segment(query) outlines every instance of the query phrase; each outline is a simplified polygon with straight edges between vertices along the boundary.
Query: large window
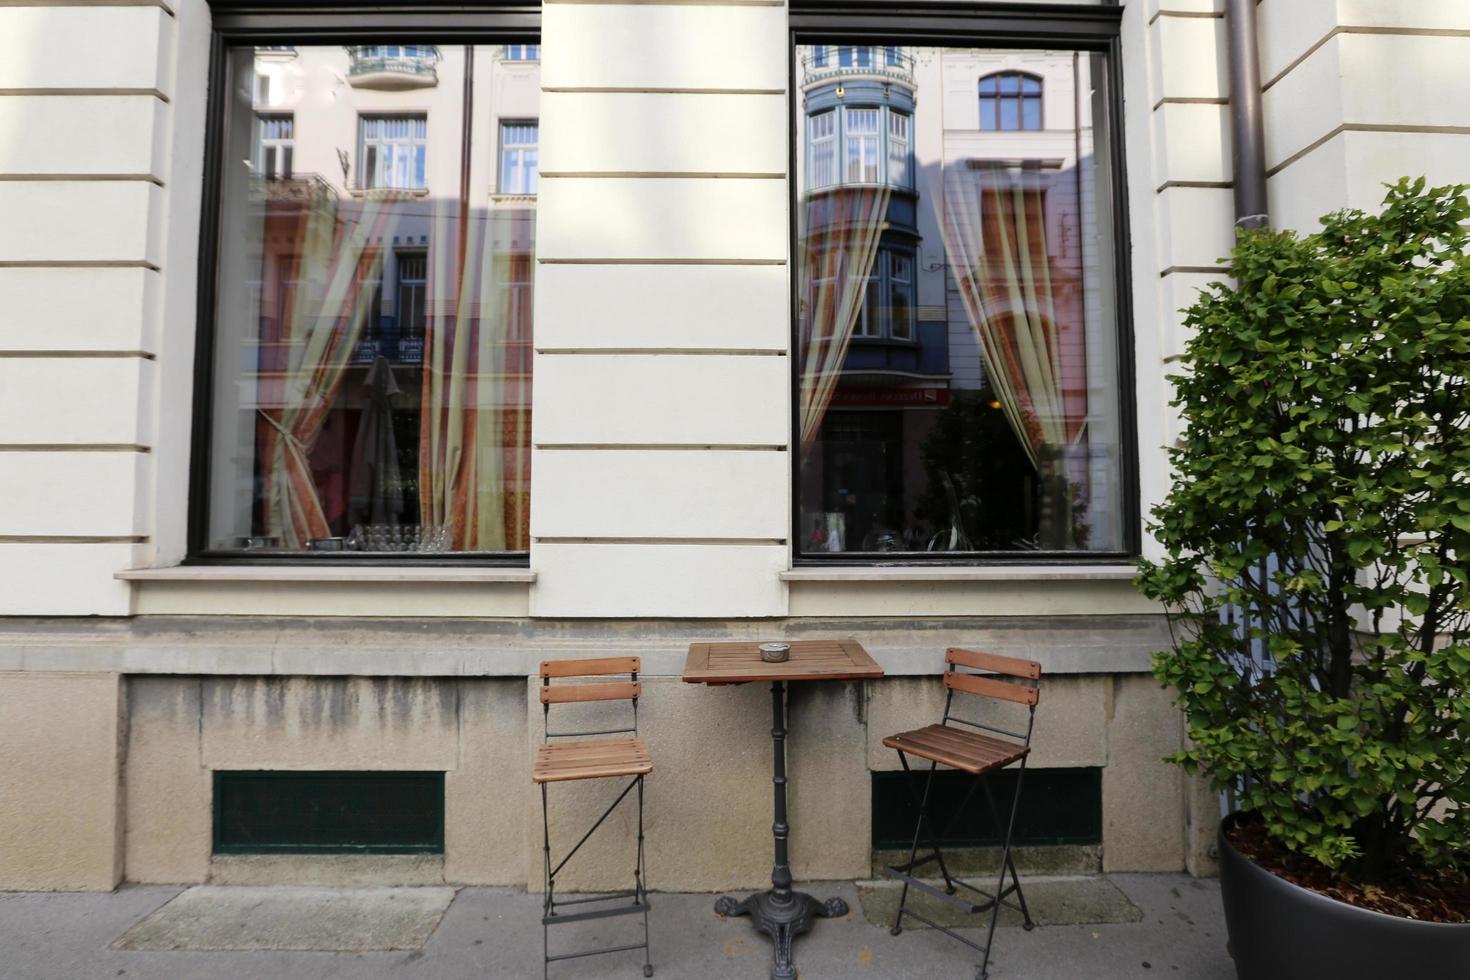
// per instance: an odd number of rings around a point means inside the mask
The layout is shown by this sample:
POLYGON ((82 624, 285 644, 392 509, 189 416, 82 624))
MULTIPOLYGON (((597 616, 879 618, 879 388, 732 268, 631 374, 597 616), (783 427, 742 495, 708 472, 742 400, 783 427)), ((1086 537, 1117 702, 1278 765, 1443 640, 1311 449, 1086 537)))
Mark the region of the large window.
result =
POLYGON ((536 194, 538 185, 538 139, 539 127, 536 120, 503 122, 501 126, 501 141, 500 192, 504 194, 536 194))
MULTIPOLYGON (((230 47, 217 155, 221 161, 212 293, 214 315, 204 342, 212 382, 195 492, 202 501, 191 550, 214 557, 385 560, 449 555, 524 553, 528 544, 534 201, 502 198, 482 177, 498 165, 498 118, 536 118, 539 86, 496 85, 499 45, 473 48, 480 85, 464 86, 468 47, 382 44, 374 53, 434 55, 439 82, 430 98, 419 88, 360 88, 340 84, 359 48, 299 45, 289 66, 277 66, 271 116, 256 115, 248 94, 259 68, 254 47, 230 47), (228 166, 228 162, 255 159, 255 167, 228 166)), ((523 160, 534 174, 534 147, 523 160)))
POLYGON ((1111 98, 1106 55, 1088 51, 876 46, 799 48, 797 55, 803 189, 797 202, 797 553, 808 560, 869 556, 873 560, 1127 554, 1134 546, 1120 325, 1115 217, 1120 192, 1107 118, 1111 98), (884 65, 891 50, 901 70, 872 82, 862 73, 884 65))
POLYGON ((360 187, 366 189, 386 188, 403 189, 421 189, 426 187, 428 128, 427 117, 418 115, 388 116, 364 116, 360 121, 360 187))

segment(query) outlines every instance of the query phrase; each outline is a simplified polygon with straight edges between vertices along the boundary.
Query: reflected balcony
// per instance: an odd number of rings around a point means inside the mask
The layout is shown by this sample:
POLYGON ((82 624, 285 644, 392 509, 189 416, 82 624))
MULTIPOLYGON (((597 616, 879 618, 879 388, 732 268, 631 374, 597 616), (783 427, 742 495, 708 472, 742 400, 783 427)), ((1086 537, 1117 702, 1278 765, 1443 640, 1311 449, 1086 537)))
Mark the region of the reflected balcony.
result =
POLYGON ((801 59, 802 76, 801 83, 803 91, 809 91, 819 86, 861 80, 891 84, 896 83, 910 89, 914 87, 915 57, 901 48, 881 46, 827 46, 810 49, 801 59))
POLYGON ((350 58, 348 80, 353 87, 387 90, 402 90, 437 86, 438 49, 432 46, 361 46, 348 48, 350 58))

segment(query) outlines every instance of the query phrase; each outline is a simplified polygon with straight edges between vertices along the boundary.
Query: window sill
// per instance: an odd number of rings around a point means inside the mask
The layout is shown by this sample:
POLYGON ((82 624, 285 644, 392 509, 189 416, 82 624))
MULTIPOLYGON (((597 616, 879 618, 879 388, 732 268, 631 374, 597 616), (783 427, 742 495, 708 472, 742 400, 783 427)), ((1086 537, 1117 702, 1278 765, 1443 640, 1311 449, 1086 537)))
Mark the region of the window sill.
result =
POLYGON ((1095 565, 993 565, 964 567, 868 566, 828 567, 806 567, 791 569, 781 573, 782 580, 789 582, 857 583, 920 582, 1113 581, 1130 581, 1136 576, 1136 566, 1131 562, 1121 564, 1095 565))
POLYGON ((171 567, 130 569, 116 572, 114 578, 125 581, 156 582, 246 582, 269 583, 299 582, 338 583, 421 583, 478 584, 491 583, 532 584, 536 579, 536 573, 530 569, 512 568, 434 567, 326 566, 318 568, 295 566, 245 565, 180 565, 171 567))

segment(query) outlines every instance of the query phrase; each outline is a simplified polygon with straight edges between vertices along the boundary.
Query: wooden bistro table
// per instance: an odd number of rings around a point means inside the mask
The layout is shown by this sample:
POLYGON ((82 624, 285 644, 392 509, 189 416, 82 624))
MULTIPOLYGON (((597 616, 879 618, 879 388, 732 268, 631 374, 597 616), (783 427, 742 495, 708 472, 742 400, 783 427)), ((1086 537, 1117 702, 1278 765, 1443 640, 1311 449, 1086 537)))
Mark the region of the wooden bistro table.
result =
POLYGON ((683 675, 684 682, 717 685, 770 682, 772 695, 772 721, 774 808, 773 837, 775 854, 770 889, 739 900, 726 896, 717 899, 714 911, 723 916, 751 915, 753 925, 770 936, 774 949, 772 980, 793 980, 797 976, 792 946, 796 936, 811 929, 815 917, 843 916, 848 913, 848 906, 840 897, 821 901, 808 894, 793 891, 788 858, 789 828, 787 810, 785 739, 787 733, 785 695, 786 682, 881 678, 884 672, 857 641, 791 641, 788 661, 770 664, 761 659, 758 642, 692 643, 683 675))

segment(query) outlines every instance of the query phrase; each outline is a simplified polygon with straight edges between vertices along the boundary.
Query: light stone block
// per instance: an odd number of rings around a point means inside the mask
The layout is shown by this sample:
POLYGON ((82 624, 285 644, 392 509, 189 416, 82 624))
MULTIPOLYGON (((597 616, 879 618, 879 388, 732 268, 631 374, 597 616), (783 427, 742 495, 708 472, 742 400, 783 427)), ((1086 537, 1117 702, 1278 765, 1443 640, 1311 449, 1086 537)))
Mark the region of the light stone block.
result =
POLYGON ((784 261, 787 254, 787 192, 785 180, 731 178, 725 179, 663 178, 559 178, 543 180, 538 200, 537 251, 540 260, 642 260, 657 259, 727 261, 735 260, 784 261))
POLYGON ((544 88, 586 87, 756 89, 785 89, 788 72, 787 17, 783 7, 689 5, 549 4, 542 13, 543 53, 541 82, 544 88))
POLYGON ((344 678, 242 677, 204 679, 201 691, 201 760, 208 769, 314 770, 323 768, 369 770, 451 770, 458 766, 457 694, 452 686, 430 678, 358 677, 344 678))
POLYGON ((1235 241, 1233 192, 1228 189, 1185 187, 1171 187, 1157 195, 1159 220, 1162 232, 1159 244, 1161 270, 1173 267, 1215 267, 1223 264, 1222 259, 1229 254, 1235 241))
POLYGON ((1342 93, 1343 113, 1345 121, 1375 124, 1470 128, 1470 75, 1463 69, 1470 56, 1470 33, 1459 36, 1405 36, 1362 34, 1344 34, 1323 48, 1334 47, 1342 93))
MULTIPOLYGON (((536 358, 537 411, 533 420, 533 439, 536 444, 786 446, 790 427, 790 361, 782 356, 662 355, 541 355, 536 358)), ((541 479, 533 469, 533 488, 541 479)))
POLYGON ((1436 30, 1470 30, 1470 9, 1460 0, 1416 0, 1412 3, 1404 3, 1399 0, 1336 0, 1340 23, 1368 27, 1411 27, 1436 30))
POLYGON ((1119 676, 1115 678, 1112 712, 1108 720, 1108 762, 1103 771, 1104 872, 1165 872, 1182 870, 1185 862, 1185 777, 1179 768, 1162 761, 1163 756, 1179 749, 1182 743, 1182 718, 1172 703, 1174 694, 1149 675, 1119 676))
POLYGON ((541 127, 540 166, 543 174, 556 172, 705 173, 722 174, 785 173, 788 165, 788 108, 783 95, 750 95, 548 92, 540 100, 541 127))
POLYGON ((1470 133, 1384 133, 1351 132, 1343 134, 1343 156, 1346 168, 1346 189, 1343 204, 1376 214, 1388 189, 1382 185, 1395 182, 1402 176, 1425 176, 1430 187, 1465 182, 1467 175, 1466 161, 1470 158, 1470 133))
MULTIPOLYGON (((535 341, 539 349, 697 349, 787 351, 790 346, 790 280, 787 266, 752 265, 692 266, 642 265, 542 265, 537 270, 535 341)), ((544 379, 537 375, 538 392, 544 379)))
POLYGON ((0 615, 23 616, 127 616, 132 612, 130 591, 126 584, 113 579, 114 572, 133 565, 140 550, 138 546, 124 543, 22 543, 0 542, 0 581, 7 585, 0 593, 0 615))
POLYGON ((1343 80, 1340 76, 1339 48, 1343 38, 1339 36, 1331 39, 1263 95, 1264 135, 1268 170, 1278 167, 1286 160, 1326 135, 1347 119, 1343 98, 1343 80))
POLYGON ((532 534, 539 537, 663 537, 784 539, 788 534, 789 505, 784 491, 789 482, 790 458, 784 451, 690 451, 542 450, 533 459, 536 492, 531 525, 532 534))
POLYGON ((0 323, 0 350, 79 351, 153 351, 161 310, 159 304, 160 274, 144 268, 0 268, 0 308, 6 311, 0 323))
MULTIPOLYGON (((1101 767, 1107 763, 1107 712, 1113 678, 1105 676, 1043 675, 1029 767, 1046 768, 1101 767)), ((897 733, 941 722, 946 692, 942 682, 943 648, 935 650, 932 676, 889 678, 868 683, 866 764, 873 771, 901 770, 896 750, 883 746, 883 739, 897 733)), ((1024 706, 956 693, 953 711, 958 716, 1024 733, 1028 716, 1024 706)), ((992 650, 1005 655, 1014 655, 1011 650, 992 650)))
POLYGON ((1166 357, 1176 357, 1181 356, 1191 333, 1184 325, 1184 310, 1199 300, 1204 289, 1213 282, 1230 282, 1224 274, 1172 273, 1161 280, 1161 306, 1159 322, 1162 334, 1161 347, 1166 357))
POLYGON ((1229 92, 1223 20, 1211 18, 1181 18, 1165 17, 1155 21, 1151 28, 1152 59, 1155 69, 1152 80, 1151 104, 1162 98, 1226 98, 1229 92))
POLYGON ((201 760, 201 681, 194 677, 133 677, 128 680, 128 723, 125 766, 126 810, 125 880, 137 883, 193 883, 208 880, 212 845, 212 776, 201 760))
POLYGON ((939 581, 912 582, 790 582, 790 615, 794 617, 833 616, 851 617, 982 616, 1036 616, 1095 615, 1102 611, 1110 615, 1153 614, 1161 612, 1160 607, 1143 597, 1129 582, 939 581))
POLYGON ((0 133, 14 133, 16 138, 0 138, 0 174, 135 174, 165 177, 164 141, 167 105, 152 95, 131 96, 11 96, 5 100, 5 121, 0 124, 0 133), (19 134, 43 134, 45 138, 23 137, 19 134))
POLYGON ((554 543, 532 542, 531 566, 539 575, 529 597, 532 617, 763 617, 786 615, 786 593, 778 574, 788 565, 788 548, 783 545, 554 543))
POLYGON ((0 358, 0 443, 82 443, 149 444, 142 420, 148 416, 154 364, 141 358, 120 357, 116 358, 0 358))
MULTIPOLYGON (((446 583, 282 582, 141 582, 135 583, 137 615, 204 615, 403 618, 422 619, 450 617, 493 618, 525 617, 528 613, 528 587, 523 584, 446 583)), ((295 661, 290 650, 280 652, 284 662, 295 661)), ((364 667, 371 667, 375 659, 366 656, 359 658, 364 667)))
MULTIPOLYGON (((1340 134, 1268 178, 1267 188, 1273 226, 1312 232, 1318 227, 1317 217, 1343 206, 1348 199, 1346 154, 1348 134, 1340 134)), ((1385 137, 1395 147, 1400 146, 1401 134, 1385 137)))
POLYGON ((525 847, 534 825, 523 822, 527 800, 533 795, 526 762, 530 736, 527 727, 527 692, 523 678, 508 679, 464 678, 454 682, 458 690, 459 765, 445 776, 445 849, 443 873, 445 880, 459 884, 520 885, 526 882, 525 847))
POLYGON ((32 672, 0 674, 0 841, 0 890, 33 891, 110 891, 119 881, 122 863, 120 751, 123 699, 120 677, 110 674, 61 674, 32 672))
POLYGON ((1171 104, 1160 107, 1153 117, 1156 137, 1154 142, 1156 174, 1159 185, 1167 181, 1203 181, 1212 182, 1231 181, 1233 174, 1231 155, 1230 120, 1228 106, 1208 104, 1171 104))
POLYGON ((0 534, 122 536, 147 533, 142 490, 147 456, 133 452, 9 452, 0 454, 0 499, 6 502, 0 513, 0 534))
POLYGON ((98 6, 0 7, 0 88, 162 88, 165 73, 163 65, 171 17, 159 6, 104 7, 98 6))
POLYGON ((1262 83, 1268 84, 1336 27, 1339 23, 1338 0, 1292 0, 1292 2, 1276 4, 1260 3, 1257 11, 1262 83))
POLYGON ((6 217, 0 225, 0 261, 121 262, 146 262, 158 265, 160 254, 154 217, 163 211, 163 189, 144 181, 0 181, 0 213, 6 217))

